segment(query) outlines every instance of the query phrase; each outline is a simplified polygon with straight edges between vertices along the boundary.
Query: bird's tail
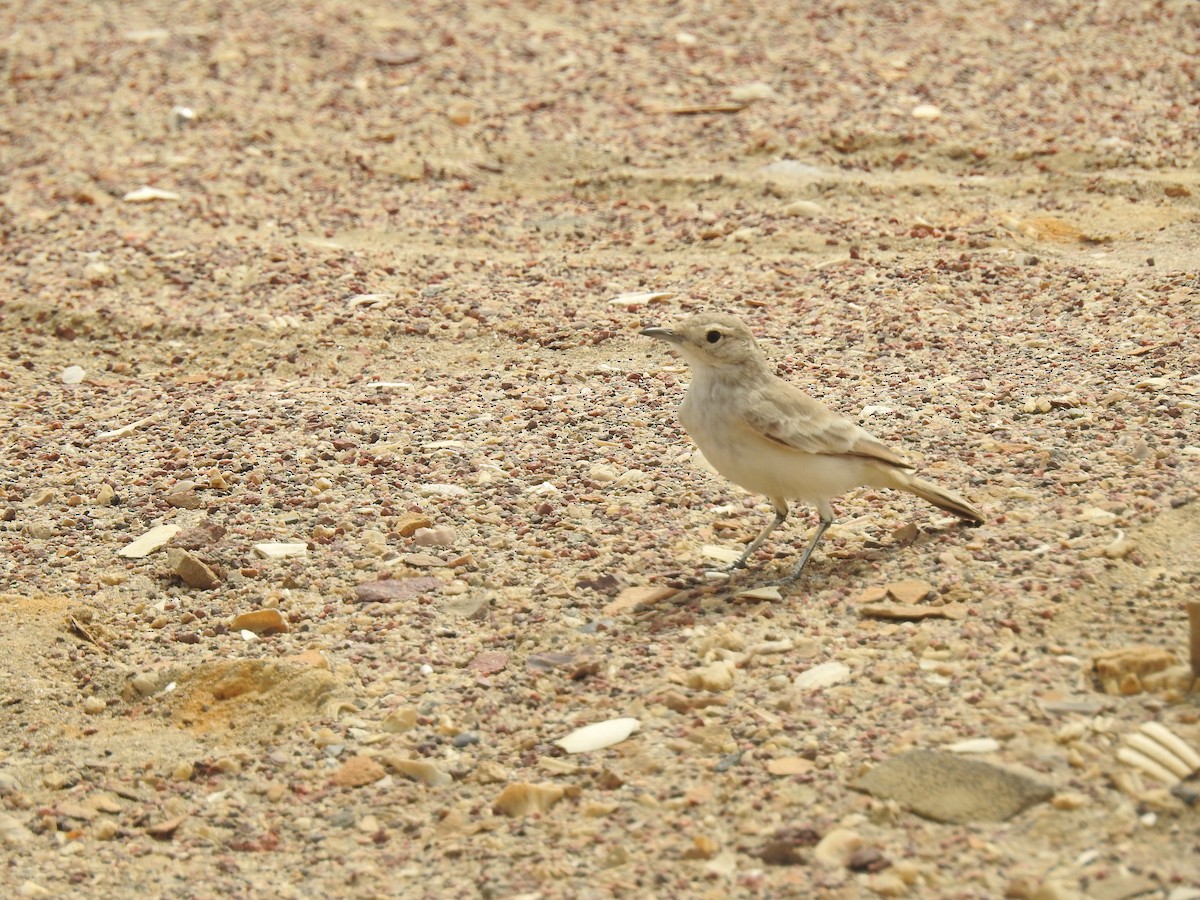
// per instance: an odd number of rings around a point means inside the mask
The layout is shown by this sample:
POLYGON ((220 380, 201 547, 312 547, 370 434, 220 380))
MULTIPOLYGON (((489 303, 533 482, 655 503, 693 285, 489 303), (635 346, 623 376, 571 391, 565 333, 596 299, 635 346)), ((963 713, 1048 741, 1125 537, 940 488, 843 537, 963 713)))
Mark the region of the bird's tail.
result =
POLYGON ((983 524, 985 520, 982 513, 963 498, 930 482, 905 474, 900 478, 895 478, 895 487, 907 491, 952 514, 975 524, 983 524))

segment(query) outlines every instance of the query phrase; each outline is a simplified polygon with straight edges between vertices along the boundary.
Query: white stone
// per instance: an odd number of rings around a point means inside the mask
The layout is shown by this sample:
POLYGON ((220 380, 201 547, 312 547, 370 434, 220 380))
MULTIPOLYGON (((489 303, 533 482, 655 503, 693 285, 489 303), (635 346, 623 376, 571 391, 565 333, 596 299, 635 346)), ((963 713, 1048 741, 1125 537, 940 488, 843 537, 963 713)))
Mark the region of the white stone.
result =
POLYGON ((814 201, 800 199, 792 201, 783 207, 781 211, 784 215, 792 217, 815 217, 825 214, 825 209, 821 204, 814 201))
POLYGON ((177 201, 181 199, 181 194, 148 186, 144 187, 131 191, 124 195, 123 200, 130 202, 173 201, 177 201))
POLYGON ((60 377, 63 384, 73 385, 81 383, 85 377, 85 371, 81 366, 73 365, 64 369, 60 377))
POLYGON ((800 689, 810 689, 826 687, 846 680, 850 677, 851 671, 848 666, 840 662, 832 661, 810 668, 796 677, 793 682, 794 687, 800 689))
POLYGON ((1001 746, 997 740, 990 738, 976 738, 960 741, 946 746, 946 750, 956 753, 989 753, 998 751, 1001 746))
POLYGON ((143 558, 164 546, 181 530, 180 526, 169 524, 165 524, 154 527, 132 542, 116 552, 118 556, 132 559, 143 558))
POLYGON ((280 559, 307 556, 307 544, 298 542, 264 542, 253 545, 253 550, 259 557, 269 559, 280 559))
POLYGON ((554 743, 569 753, 588 752, 612 746, 625 740, 638 729, 640 722, 637 718, 625 717, 594 723, 577 729, 554 743))

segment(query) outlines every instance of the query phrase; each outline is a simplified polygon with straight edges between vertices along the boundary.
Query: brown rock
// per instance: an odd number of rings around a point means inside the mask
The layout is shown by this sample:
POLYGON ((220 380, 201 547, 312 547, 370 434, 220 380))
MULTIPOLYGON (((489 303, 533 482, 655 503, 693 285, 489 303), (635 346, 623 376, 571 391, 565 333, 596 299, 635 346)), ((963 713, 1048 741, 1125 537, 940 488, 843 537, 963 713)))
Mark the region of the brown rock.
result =
POLYGON ((220 585, 220 580, 216 574, 209 566, 186 550, 172 547, 168 549, 167 554, 168 563, 175 574, 186 584, 191 587, 204 590, 210 590, 220 585))
POLYGON ((361 787, 375 782, 383 778, 387 775, 386 769, 379 763, 371 757, 360 754, 349 758, 333 773, 332 780, 336 785, 343 787, 361 787))
POLYGON ((1160 673, 1179 665, 1178 659, 1167 650, 1147 645, 1137 645, 1103 653, 1093 658, 1093 669, 1105 693, 1120 695, 1136 694, 1142 690, 1142 678, 1160 673))
POLYGON ((888 594, 898 602, 904 604, 915 604, 926 598, 934 589, 933 585, 923 580, 906 580, 890 583, 887 587, 888 594))
POLYGON ((224 527, 214 523, 207 522, 196 526, 182 530, 171 539, 170 546, 186 550, 196 550, 216 543, 222 539, 226 532, 224 527))
POLYGON ((441 580, 433 577, 415 577, 381 580, 359 584, 356 588, 356 598, 358 602, 392 602, 410 599, 425 593, 437 591, 442 585, 441 580))
POLYGON ((146 827, 146 833, 157 838, 170 838, 186 819, 187 815, 181 815, 156 824, 146 827))
POLYGON ((230 626, 237 631, 246 630, 258 634, 282 633, 289 630, 286 621, 280 612, 275 609, 262 609, 236 615, 230 626))
POLYGON ((466 667, 483 675, 489 675, 497 673, 506 668, 508 663, 508 655, 500 651, 485 651, 475 656, 466 667))
POLYGON ((421 513, 409 512, 399 516, 395 526, 395 531, 400 535, 404 537, 412 537, 419 528, 431 528, 433 524, 432 520, 427 516, 421 513))
POLYGON ((519 782, 507 785, 493 803, 493 809, 495 813, 511 817, 521 817, 535 813, 546 812, 566 794, 565 790, 557 785, 551 784, 535 784, 519 782))
POLYGON ((169 494, 165 497, 167 504, 173 507, 193 510, 198 508, 203 504, 195 489, 187 489, 169 494))
POLYGON ((604 606, 602 611, 604 615, 615 615, 643 605, 650 605, 677 594, 677 590, 669 587, 649 585, 639 585, 625 588, 621 590, 617 597, 604 606))

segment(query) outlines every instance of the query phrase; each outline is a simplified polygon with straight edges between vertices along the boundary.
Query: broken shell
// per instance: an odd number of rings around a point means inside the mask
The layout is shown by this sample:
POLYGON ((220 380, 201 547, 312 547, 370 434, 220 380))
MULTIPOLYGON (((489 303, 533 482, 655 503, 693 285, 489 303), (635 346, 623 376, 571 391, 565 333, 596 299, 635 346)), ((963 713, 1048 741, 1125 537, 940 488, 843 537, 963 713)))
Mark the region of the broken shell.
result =
POLYGON ((148 186, 143 187, 129 192, 124 195, 123 200, 130 202, 173 201, 179 201, 182 197, 177 193, 148 186))
POLYGON ((1148 722, 1139 727, 1141 731, 1165 747, 1184 762, 1189 770, 1189 774, 1200 769, 1200 754, 1167 728, 1157 722, 1148 722))

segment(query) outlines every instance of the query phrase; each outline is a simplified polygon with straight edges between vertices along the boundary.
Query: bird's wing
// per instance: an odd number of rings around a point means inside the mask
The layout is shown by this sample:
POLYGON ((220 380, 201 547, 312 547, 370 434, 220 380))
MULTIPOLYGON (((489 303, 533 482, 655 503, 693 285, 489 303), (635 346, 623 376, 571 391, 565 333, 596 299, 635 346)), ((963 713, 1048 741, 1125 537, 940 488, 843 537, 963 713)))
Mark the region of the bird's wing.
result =
POLYGON ((778 378, 753 392, 742 416, 746 426, 766 439, 805 453, 825 455, 847 455, 865 457, 903 468, 912 468, 912 464, 884 445, 868 432, 849 419, 836 413, 791 385, 778 378))

